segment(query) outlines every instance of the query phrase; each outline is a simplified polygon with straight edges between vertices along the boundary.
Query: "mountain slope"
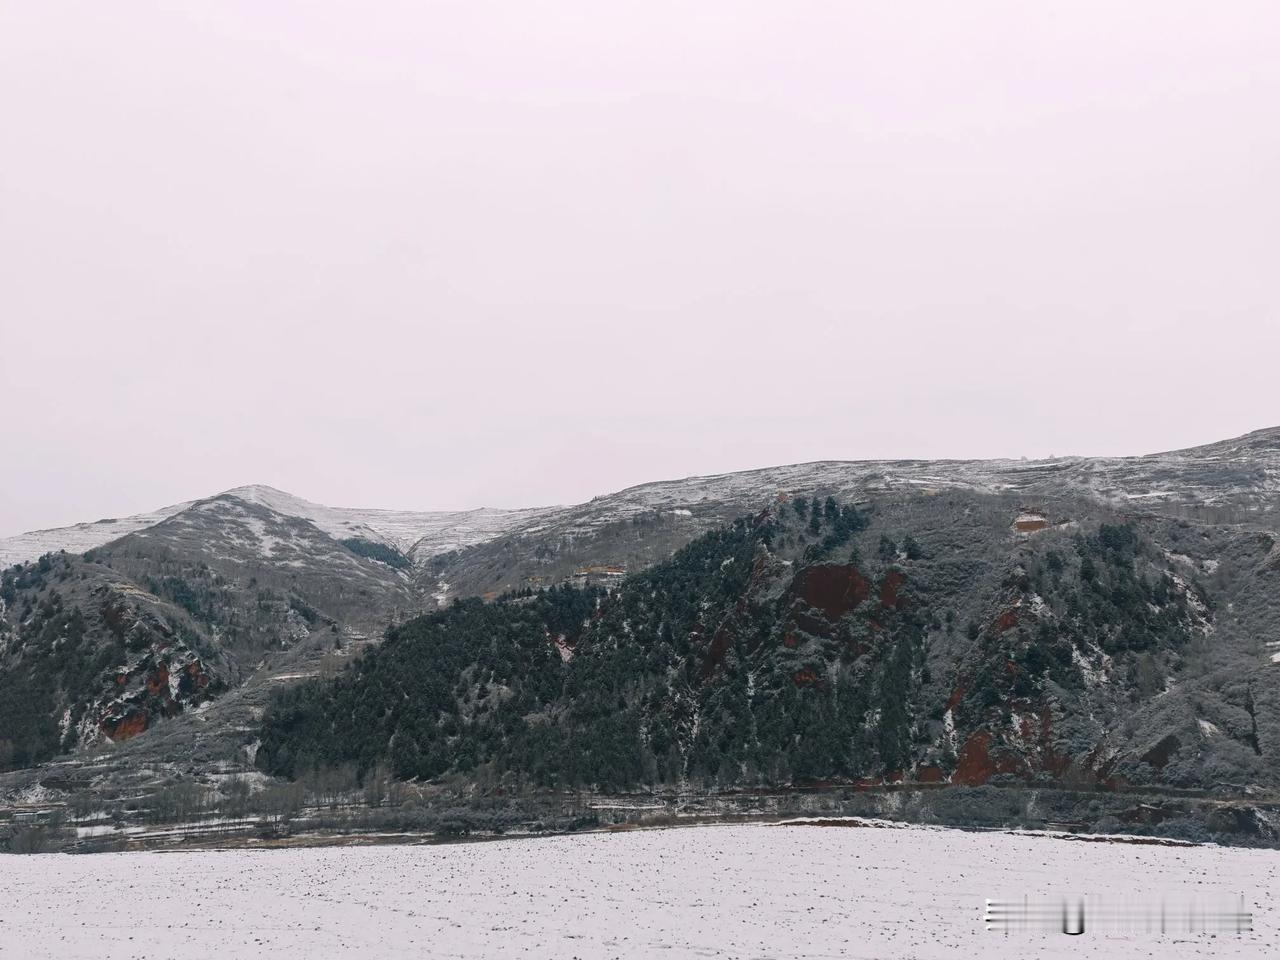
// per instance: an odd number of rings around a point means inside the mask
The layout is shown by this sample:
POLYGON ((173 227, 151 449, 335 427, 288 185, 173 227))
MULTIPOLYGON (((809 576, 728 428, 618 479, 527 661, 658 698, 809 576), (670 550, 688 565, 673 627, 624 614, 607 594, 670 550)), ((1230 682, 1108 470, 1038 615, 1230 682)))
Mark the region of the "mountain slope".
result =
POLYGON ((108 568, 62 554, 5 574, 0 582, 0 768, 31 766, 80 745, 105 739, 122 740, 138 735, 157 720, 200 706, 226 688, 231 669, 222 650, 205 629, 180 608, 145 591, 108 568))
MULTIPOLYGON (((16 596, 0 610, 0 677, 41 696, 8 699, 21 707, 0 718, 0 737, 24 763, 101 740, 130 741, 122 755, 163 757, 193 736, 217 754, 236 753, 252 742, 260 709, 276 688, 328 670, 380 637, 386 628, 456 599, 541 590, 564 582, 615 589, 625 572, 632 580, 694 540, 788 498, 831 496, 874 519, 858 574, 880 590, 878 535, 935 544, 923 557, 905 560, 916 605, 949 626, 947 645, 976 624, 982 637, 999 616, 1018 621, 989 651, 951 652, 945 667, 955 673, 943 701, 985 676, 976 665, 961 677, 964 655, 989 663, 1012 638, 1053 635, 1067 615, 1041 589, 1023 590, 1010 568, 1023 544, 1135 524, 1162 570, 1211 607, 1205 615, 1213 633, 1184 642, 1195 654, 1195 684, 1175 676, 1172 647, 1121 665, 1144 682, 1141 710, 1184 731, 1154 755, 1161 771, 1217 764, 1242 782, 1261 777, 1249 756, 1264 756, 1277 688, 1264 672, 1280 654, 1280 591, 1274 590, 1280 430, 1268 430, 1213 445, 1147 457, 1040 461, 824 462, 641 485, 576 506, 523 511, 409 512, 328 508, 264 486, 252 486, 127 520, 47 532, 0 546, 0 551, 95 543, 87 557, 50 558, 66 586, 16 587, 38 564, 9 573, 16 596), (116 704, 118 674, 132 690, 163 664, 171 677, 197 659, 206 678, 200 697, 142 698, 116 704), (109 597, 123 597, 155 642, 131 661, 101 615, 109 597), (79 610, 86 634, 75 658, 95 669, 65 669, 64 623, 41 613, 56 588, 66 617, 79 610), (1178 696, 1147 697, 1161 677, 1178 696)), ((990 765, 965 736, 950 746, 981 770, 990 765)), ((1062 546, 1063 576, 1080 579, 1078 551, 1062 546)), ((1102 675, 1078 643, 1085 677, 1102 675)), ((913 756, 913 762, 951 771, 937 756, 913 756)), ((925 711, 937 711, 937 691, 930 688, 925 711)), ((1077 722, 1065 715, 1053 721, 1055 731, 1077 722)), ((1146 587, 1129 583, 1125 603, 1146 587)), ((985 752, 1003 749, 999 730, 985 752)), ((1085 714, 1103 709, 1081 699, 1085 714)), ((926 630, 934 650, 944 641, 926 630)), ((1021 646, 1006 658, 1018 666, 1021 646)), ((958 699, 951 722, 966 709, 958 699)))
POLYGON ((1210 528, 1183 520, 1129 517, 1082 499, 1066 514, 1011 513, 1004 498, 956 490, 878 498, 866 509, 798 497, 703 536, 668 560, 626 579, 614 593, 535 593, 484 605, 468 602, 402 626, 337 678, 284 692, 265 717, 258 762, 271 773, 296 775, 311 766, 391 764, 399 776, 479 778, 484 783, 604 789, 693 784, 704 789, 789 786, 822 781, 948 783, 958 787, 1001 783, 1113 790, 1128 785, 1152 789, 1280 786, 1280 667, 1272 663, 1254 629, 1277 627, 1274 604, 1242 619, 1238 606, 1246 595, 1280 595, 1275 536, 1210 528))
POLYGON ((783 495, 833 496, 841 502, 957 492, 1004 497, 1012 510, 1026 504, 1043 511, 1080 502, 1128 513, 1156 513, 1212 523, 1245 524, 1280 530, 1280 427, 1200 448, 1133 458, 1064 458, 1042 461, 965 461, 821 462, 641 485, 576 506, 551 511, 457 555, 437 556, 428 568, 454 596, 485 595, 544 585, 605 568, 643 569, 698 536, 783 495))
POLYGON ((314 672, 324 658, 380 633, 388 622, 421 608, 405 571, 355 551, 302 518, 277 513, 260 503, 229 494, 201 501, 158 523, 77 556, 60 554, 5 571, 0 592, 0 682, 8 695, 0 697, 0 740, 9 744, 0 755, 0 768, 40 762, 59 752, 108 740, 118 744, 252 680, 269 664, 296 673, 314 672))

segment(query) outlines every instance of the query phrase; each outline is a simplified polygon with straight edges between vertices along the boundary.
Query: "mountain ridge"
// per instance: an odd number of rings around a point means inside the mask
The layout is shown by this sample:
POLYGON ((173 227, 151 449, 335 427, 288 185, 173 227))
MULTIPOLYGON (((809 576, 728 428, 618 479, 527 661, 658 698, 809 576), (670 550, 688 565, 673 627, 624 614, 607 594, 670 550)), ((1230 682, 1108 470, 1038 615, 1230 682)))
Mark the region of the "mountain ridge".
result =
MULTIPOLYGON (((1255 502, 1258 494, 1280 493, 1280 426, 1263 428, 1236 437, 1191 447, 1126 457, 1069 456, 1029 460, 1008 458, 982 459, 819 460, 639 483, 576 504, 507 509, 482 507, 456 511, 400 510, 392 508, 329 507, 265 484, 253 483, 132 516, 30 531, 0 540, 0 567, 30 561, 49 551, 81 552, 157 524, 206 500, 231 495, 316 522, 326 533, 374 539, 420 560, 487 542, 515 532, 536 532, 540 522, 561 522, 576 515, 589 517, 614 503, 624 515, 692 499, 735 499, 769 484, 780 489, 834 487, 847 494, 857 487, 870 490, 904 484, 1046 494, 1055 492, 1054 484, 1069 491, 1123 499, 1212 505, 1240 490, 1192 484, 1196 496, 1153 488, 1155 476, 1141 477, 1139 466, 1189 469, 1197 465, 1220 467, 1226 454, 1239 461, 1272 455, 1247 489, 1255 502), (1110 489, 1101 481, 1114 474, 1117 482, 1110 489), (1148 488, 1126 493, 1124 486, 1144 486, 1148 488)), ((593 524, 609 518, 595 515, 593 524)))
MULTIPOLYGON (((553 760, 564 742, 594 749, 592 732, 622 709, 680 747, 641 753, 643 778, 668 787, 694 774, 708 788, 786 784, 788 773, 813 779, 902 775, 965 787, 1009 780, 1103 788, 1118 777, 1150 789, 1200 789, 1213 780, 1280 791, 1280 689, 1270 680, 1280 661, 1280 433, 1270 429, 1204 447, 1134 458, 1033 461, 825 461, 638 485, 576 505, 520 511, 383 511, 325 507, 265 485, 250 485, 110 525, 113 538, 85 549, 86 532, 105 537, 106 525, 71 527, 70 553, 51 552, 0 573, 0 771, 0 798, 26 796, 48 778, 90 779, 104 790, 135 790, 141 779, 250 769, 276 694, 313 679, 346 676, 349 663, 383 664, 392 687, 450 640, 449 623, 473 636, 447 660, 454 726, 494 710, 502 722, 463 744, 493 776, 533 776, 553 786, 636 785, 635 769, 602 759, 568 770, 553 760), (758 576, 700 599, 673 558, 694 544, 714 570, 755 565, 748 554, 706 552, 737 523, 770 514, 778 521, 758 576), (520 604, 577 610, 582 597, 621 597, 608 629, 593 628, 580 650, 562 617, 522 619, 520 604), (757 716, 768 734, 738 742, 732 730, 754 683, 767 675, 776 703, 757 716), (835 717, 845 748, 820 737, 783 761, 787 723, 798 734, 835 717), (791 714, 793 696, 839 688, 857 700, 791 714), (385 637, 423 635, 434 638, 401 665, 382 645, 385 637), (618 694, 597 703, 551 687, 599 680, 618 694), (686 709, 721 717, 711 743, 697 742, 686 709), (523 637, 492 662, 484 626, 523 637), (910 674, 912 700, 900 711, 884 693, 910 674), (666 608, 649 604, 645 584, 663 584, 666 608), (542 681, 513 683, 525 658, 542 681), (673 669, 698 696, 664 684, 673 669), (695 614, 705 599, 717 613, 705 624, 695 614), (502 757, 542 757, 532 770, 502 757), (1123 728, 1109 740, 1094 717, 1123 728), (567 717, 552 731, 535 718, 567 717), (882 725, 866 709, 896 718, 882 725)), ((453 747, 419 717, 381 733, 414 735, 399 754, 375 743, 347 759, 466 779, 467 771, 443 762, 453 747)), ((279 749, 345 763, 342 752, 280 738, 277 724, 264 759, 272 773, 297 773, 279 749)), ((612 757, 634 755, 635 736, 615 728, 612 757)))

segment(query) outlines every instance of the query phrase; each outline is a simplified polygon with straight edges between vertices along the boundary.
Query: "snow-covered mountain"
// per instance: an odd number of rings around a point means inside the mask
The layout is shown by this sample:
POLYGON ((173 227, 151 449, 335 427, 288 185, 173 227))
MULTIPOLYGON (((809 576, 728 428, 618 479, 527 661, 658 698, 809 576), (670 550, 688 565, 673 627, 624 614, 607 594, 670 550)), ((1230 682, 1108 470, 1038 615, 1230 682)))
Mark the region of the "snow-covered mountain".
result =
POLYGON ((624 518, 640 511, 675 508, 699 502, 743 502, 771 491, 831 490, 848 495, 901 488, 932 489, 962 489, 983 493, 1017 492, 1031 496, 1082 496, 1115 505, 1133 502, 1272 507, 1280 492, 1280 430, 1280 426, 1205 446, 1143 456, 1116 458, 1065 457, 1041 460, 964 460, 824 461, 638 485, 566 510, 562 516, 576 516, 596 522, 624 518))
MULTIPOLYGON (((577 505, 510 510, 426 511, 345 508, 321 505, 265 485, 245 485, 219 494, 258 504, 281 515, 307 520, 334 539, 359 538, 391 546, 418 562, 512 535, 561 534, 572 537, 645 514, 723 507, 747 510, 776 494, 822 490, 846 497, 896 489, 961 489, 983 493, 1012 493, 1033 497, 1078 496, 1113 505, 1180 505, 1272 512, 1280 498, 1280 426, 1205 446, 1144 456, 1120 458, 1065 457, 1043 460, 825 461, 642 484, 577 505)), ((135 516, 31 532, 0 540, 0 567, 32 560, 47 552, 79 553, 145 529, 190 509, 198 501, 177 504, 135 516)))
POLYGON ((48 552, 82 553, 129 534, 137 533, 213 500, 230 497, 262 506, 280 515, 306 520, 334 539, 357 538, 385 544, 417 560, 484 542, 552 511, 545 510, 502 510, 483 508, 467 511, 411 511, 376 509, 335 508, 316 503, 266 485, 256 484, 234 488, 204 500, 185 502, 138 515, 31 532, 0 540, 0 568, 33 560, 48 552))
POLYGON ((314 503, 265 485, 247 485, 227 491, 223 495, 262 505, 282 515, 306 519, 334 539, 359 538, 386 544, 415 559, 423 560, 444 552, 461 549, 492 539, 553 511, 557 508, 509 510, 482 508, 465 511, 416 511, 380 509, 335 508, 314 503))
MULTIPOLYGON (((1128 716, 1131 689, 1149 706, 1124 737, 1134 765, 1148 757, 1176 785, 1206 783, 1210 767, 1240 782, 1269 783, 1280 732, 1280 688, 1272 681, 1280 632, 1280 428, 1202 447, 1142 457, 974 461, 820 462, 642 484, 576 505, 525 510, 403 511, 330 507, 257 484, 132 517, 37 532, 0 542, 0 565, 54 556, 0 573, 0 767, 24 768, 111 740, 109 781, 142 763, 218 763, 259 750, 262 712, 284 686, 337 670, 350 657, 377 645, 387 630, 463 597, 489 597, 568 582, 616 585, 729 521, 786 501, 785 514, 827 497, 865 512, 871 525, 838 561, 905 564, 914 589, 933 604, 933 698, 945 705, 989 664, 1016 661, 1022 648, 984 650, 981 644, 1070 620, 1088 659, 1078 662, 1084 699, 1058 700, 1052 754, 1006 740, 1026 736, 1006 723, 989 731, 970 724, 971 751, 939 765, 968 783, 991 773, 986 747, 1040 763, 1101 744, 1090 716, 1128 716), (1117 603, 1164 584, 1151 603, 1126 606, 1138 636, 1149 617, 1189 626, 1179 643, 1136 651, 1117 666, 1089 645, 1111 612, 1080 626, 1085 566, 1062 583, 1063 557, 1075 557, 1104 525, 1142 537, 1142 577, 1107 595, 1117 603), (1188 612, 1169 604, 1185 596, 1188 612)), ((807 682, 813 645, 783 643, 784 675, 807 682)), ((803 532, 791 531, 788 562, 804 564, 803 532)), ((805 592, 807 579, 788 586, 779 578, 784 597, 805 592)), ((757 591, 762 610, 777 598, 757 591)))

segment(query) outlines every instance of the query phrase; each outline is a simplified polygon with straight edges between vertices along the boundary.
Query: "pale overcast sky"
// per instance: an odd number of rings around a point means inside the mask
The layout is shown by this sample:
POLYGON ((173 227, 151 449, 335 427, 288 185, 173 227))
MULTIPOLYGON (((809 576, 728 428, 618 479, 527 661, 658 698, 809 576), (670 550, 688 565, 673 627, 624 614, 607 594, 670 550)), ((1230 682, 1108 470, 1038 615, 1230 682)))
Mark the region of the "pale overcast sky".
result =
POLYGON ((432 509, 573 502, 641 481, 806 460, 1144 453, 1218 439, 1279 423, 1280 5, 1267 2, 938 3, 555 0, 548 2, 0 2, 0 534, 138 511, 259 481, 329 504, 432 509))

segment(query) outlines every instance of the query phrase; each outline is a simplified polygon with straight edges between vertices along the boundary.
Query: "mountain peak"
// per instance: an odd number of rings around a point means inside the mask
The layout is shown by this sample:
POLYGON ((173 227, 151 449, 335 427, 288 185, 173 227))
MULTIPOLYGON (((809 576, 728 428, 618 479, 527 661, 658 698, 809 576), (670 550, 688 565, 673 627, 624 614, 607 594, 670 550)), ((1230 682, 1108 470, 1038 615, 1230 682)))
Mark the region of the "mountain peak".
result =
POLYGON ((229 496, 256 503, 276 509, 277 504, 287 507, 295 507, 299 505, 316 506, 309 501, 269 485, 254 483, 235 487, 221 492, 218 496, 229 496))

